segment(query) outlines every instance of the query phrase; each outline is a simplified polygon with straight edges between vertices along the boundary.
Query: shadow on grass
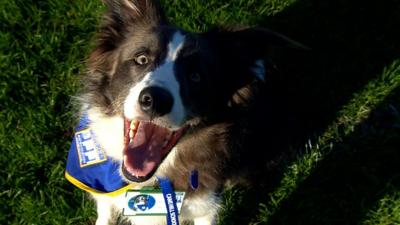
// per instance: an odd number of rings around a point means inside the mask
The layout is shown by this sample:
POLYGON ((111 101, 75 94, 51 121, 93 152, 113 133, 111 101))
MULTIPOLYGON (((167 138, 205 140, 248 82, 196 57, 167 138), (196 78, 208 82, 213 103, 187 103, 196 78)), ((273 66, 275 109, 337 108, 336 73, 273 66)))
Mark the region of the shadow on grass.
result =
POLYGON ((399 115, 400 109, 400 87, 372 113, 370 118, 361 124, 349 135, 343 138, 342 142, 333 149, 332 153, 327 155, 319 164, 312 174, 305 180, 287 200, 283 202, 282 206, 270 220, 269 224, 305 224, 309 225, 316 224, 359 224, 366 218, 366 214, 371 210, 382 197, 394 190, 400 190, 400 175, 399 171, 400 153, 399 149, 400 143, 400 119, 399 115))
MULTIPOLYGON (((400 2, 393 0, 382 2, 375 1, 319 0, 303 0, 295 3, 274 17, 260 19, 259 24, 282 33, 311 47, 313 51, 305 52, 281 49, 272 56, 273 63, 277 65, 278 74, 269 76, 268 88, 265 94, 268 102, 260 102, 257 120, 252 121, 249 125, 258 130, 262 128, 265 132, 254 134, 249 140, 245 140, 246 149, 256 151, 244 154, 249 157, 241 159, 243 163, 253 163, 267 159, 272 159, 281 153, 302 149, 307 140, 317 137, 334 121, 339 110, 361 89, 369 82, 381 74, 384 67, 389 65, 396 59, 400 58, 400 33, 396 31, 400 25, 400 2)), ((375 114, 369 121, 362 125, 327 157, 315 171, 285 203, 283 207, 271 218, 271 224, 354 224, 359 222, 371 205, 383 195, 386 183, 398 178, 398 174, 392 172, 398 167, 395 162, 399 162, 400 156, 395 146, 400 146, 397 139, 380 136, 379 129, 393 129, 384 127, 388 119, 375 114)), ((224 224, 248 224, 257 213, 259 202, 267 202, 268 194, 278 183, 282 177, 278 170, 267 173, 259 169, 260 173, 254 174, 260 186, 248 192, 242 197, 243 201, 225 216, 224 224)), ((381 108, 388 107, 387 103, 382 103, 381 108)), ((398 89, 395 94, 400 94, 398 89)))
POLYGON ((273 106, 280 121, 289 121, 283 135, 290 138, 290 146, 303 145, 306 140, 316 134, 320 134, 334 120, 342 106, 350 100, 353 94, 362 88, 371 80, 382 73, 383 68, 389 65, 396 59, 400 58, 400 33, 396 31, 400 24, 400 1, 392 0, 381 2, 376 1, 316 0, 303 0, 293 4, 275 17, 262 20, 260 24, 278 31, 304 43, 312 48, 311 52, 285 51, 277 56, 276 63, 281 73, 277 77, 273 77, 267 94, 276 100, 277 107, 273 106))

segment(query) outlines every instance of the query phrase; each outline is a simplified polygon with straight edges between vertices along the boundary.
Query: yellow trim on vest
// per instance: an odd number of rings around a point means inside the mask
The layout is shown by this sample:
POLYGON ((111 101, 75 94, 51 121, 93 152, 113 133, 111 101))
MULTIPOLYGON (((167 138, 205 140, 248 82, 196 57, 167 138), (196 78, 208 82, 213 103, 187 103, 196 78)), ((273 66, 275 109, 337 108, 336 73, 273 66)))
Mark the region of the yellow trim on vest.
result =
POLYGON ((129 184, 126 186, 115 191, 107 193, 96 190, 86 185, 70 175, 66 170, 65 175, 65 177, 66 179, 77 187, 92 194, 105 195, 112 197, 114 197, 124 193, 125 192, 130 189, 132 189, 137 185, 133 184, 129 184))

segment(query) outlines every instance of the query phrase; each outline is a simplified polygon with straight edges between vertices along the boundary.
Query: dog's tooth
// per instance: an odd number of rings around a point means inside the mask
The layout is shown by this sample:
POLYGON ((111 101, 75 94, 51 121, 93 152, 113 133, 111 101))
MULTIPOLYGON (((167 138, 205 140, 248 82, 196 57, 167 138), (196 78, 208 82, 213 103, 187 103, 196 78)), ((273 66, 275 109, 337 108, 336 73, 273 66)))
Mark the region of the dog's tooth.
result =
POLYGON ((132 139, 134 136, 134 131, 131 129, 129 132, 129 137, 132 139))
POLYGON ((130 125, 130 129, 135 130, 136 128, 136 121, 134 120, 132 120, 130 125))

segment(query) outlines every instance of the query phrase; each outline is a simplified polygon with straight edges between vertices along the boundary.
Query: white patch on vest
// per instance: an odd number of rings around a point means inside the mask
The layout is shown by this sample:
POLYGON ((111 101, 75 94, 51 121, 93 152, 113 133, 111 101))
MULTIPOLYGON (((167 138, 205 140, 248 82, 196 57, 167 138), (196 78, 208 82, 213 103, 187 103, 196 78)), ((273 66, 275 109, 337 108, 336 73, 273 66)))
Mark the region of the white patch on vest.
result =
POLYGON ((143 79, 132 87, 124 103, 124 113, 126 118, 131 119, 139 119, 143 116, 143 112, 141 112, 138 100, 141 92, 145 87, 155 86, 163 88, 169 91, 173 98, 173 104, 171 112, 159 118, 154 118, 154 123, 173 129, 179 129, 186 117, 186 112, 180 94, 180 86, 178 81, 176 78, 174 70, 175 62, 181 49, 184 45, 185 41, 185 36, 178 31, 173 36, 172 40, 168 45, 168 52, 164 63, 154 70, 154 71, 147 73, 143 79))
POLYGON ((100 109, 93 108, 88 111, 88 116, 91 122, 90 128, 96 136, 96 140, 100 145, 106 152, 107 156, 111 157, 118 160, 122 160, 122 157, 124 145, 123 141, 124 137, 124 121, 122 117, 116 116, 111 117, 103 115, 100 111, 100 109))
MULTIPOLYGON (((216 216, 220 208, 220 201, 213 191, 202 194, 192 196, 184 199, 179 219, 182 224, 185 221, 194 220, 194 225, 214 225, 216 220, 216 216)), ((120 214, 126 203, 125 198, 125 193, 113 197, 105 195, 91 194, 97 203, 97 209, 98 219, 95 224, 104 225, 117 218, 112 218, 111 210, 113 209, 120 214)), ((161 216, 132 216, 124 217, 133 224, 160 225, 165 225, 166 219, 165 215, 161 216)))
MULTIPOLYGON (((113 218, 112 212, 113 208, 118 213, 122 214, 122 210, 125 205, 125 193, 114 197, 103 195, 98 195, 92 194, 92 197, 96 200, 97 204, 97 210, 98 218, 95 225, 109 225, 111 221, 117 220, 117 218, 113 218)), ((133 224, 159 225, 165 224, 166 219, 165 215, 161 216, 129 216, 125 218, 133 224)))
POLYGON ((107 157, 105 153, 100 145, 96 139, 96 137, 91 129, 85 129, 75 133, 75 137, 76 149, 79 156, 79 159, 80 167, 84 167, 96 164, 101 163, 107 160, 107 157))

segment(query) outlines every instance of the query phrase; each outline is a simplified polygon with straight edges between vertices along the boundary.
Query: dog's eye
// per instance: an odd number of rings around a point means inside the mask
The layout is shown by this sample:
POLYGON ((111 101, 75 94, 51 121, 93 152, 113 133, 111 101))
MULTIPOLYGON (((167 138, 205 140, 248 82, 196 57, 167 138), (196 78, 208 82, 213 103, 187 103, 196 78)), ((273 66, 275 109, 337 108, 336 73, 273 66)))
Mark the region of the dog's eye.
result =
POLYGON ((192 82, 196 82, 196 83, 201 81, 201 77, 199 73, 195 72, 190 74, 190 78, 192 82))
POLYGON ((143 54, 139 55, 134 58, 134 60, 138 65, 145 65, 149 63, 149 60, 147 56, 143 54))

